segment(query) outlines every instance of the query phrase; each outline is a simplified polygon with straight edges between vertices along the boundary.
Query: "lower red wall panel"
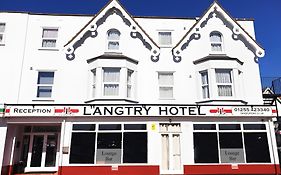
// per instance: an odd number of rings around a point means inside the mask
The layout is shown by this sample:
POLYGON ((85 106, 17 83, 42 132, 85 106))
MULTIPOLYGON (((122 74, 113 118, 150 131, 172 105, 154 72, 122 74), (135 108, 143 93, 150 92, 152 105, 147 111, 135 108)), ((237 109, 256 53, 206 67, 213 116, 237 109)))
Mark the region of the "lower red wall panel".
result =
POLYGON ((6 166, 2 166, 1 175, 12 175, 13 167, 12 165, 8 165, 6 166))
POLYGON ((259 174, 268 175, 273 175, 280 174, 280 169, 279 164, 275 165, 274 164, 266 165, 256 164, 240 165, 238 164, 237 166, 233 165, 185 165, 184 168, 184 174, 189 175, 197 175, 226 174, 236 174, 234 175, 241 174, 255 174, 255 175, 259 174))
POLYGON ((112 169, 112 166, 62 166, 64 167, 59 167, 59 170, 58 175, 159 175, 159 166, 125 166, 113 167, 112 169))

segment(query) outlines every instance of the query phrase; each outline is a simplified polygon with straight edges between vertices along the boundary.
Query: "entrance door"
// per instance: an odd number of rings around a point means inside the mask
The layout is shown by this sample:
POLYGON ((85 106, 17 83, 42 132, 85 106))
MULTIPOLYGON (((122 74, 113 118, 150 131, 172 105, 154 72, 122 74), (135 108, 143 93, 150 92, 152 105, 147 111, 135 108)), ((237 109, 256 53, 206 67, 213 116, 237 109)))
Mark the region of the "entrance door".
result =
POLYGON ((168 123, 170 124, 163 123, 165 124, 160 124, 160 128, 162 147, 162 158, 161 169, 161 173, 167 174, 178 173, 182 173, 181 155, 180 146, 180 135, 181 129, 180 124, 176 124, 168 123))
MULTIPOLYGON (((38 132, 32 132, 26 133, 23 137, 23 141, 21 159, 24 163, 25 168, 24 172, 41 171, 56 171, 57 169, 57 163, 58 141, 58 133, 56 132, 40 132, 36 131, 38 132)), ((43 129, 46 131, 44 128, 43 129)))

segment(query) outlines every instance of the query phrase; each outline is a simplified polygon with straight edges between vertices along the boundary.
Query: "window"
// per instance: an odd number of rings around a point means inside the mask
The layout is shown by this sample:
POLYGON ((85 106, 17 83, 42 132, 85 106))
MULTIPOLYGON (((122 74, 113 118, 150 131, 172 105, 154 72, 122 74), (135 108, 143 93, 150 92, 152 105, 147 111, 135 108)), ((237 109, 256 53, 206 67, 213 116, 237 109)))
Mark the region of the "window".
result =
POLYGON ((158 74, 159 90, 159 97, 162 99, 169 99, 173 98, 173 90, 174 80, 173 73, 167 72, 159 72, 158 74))
POLYGON ((130 98, 132 97, 132 81, 133 71, 129 69, 127 71, 127 97, 130 98))
POLYGON ((171 37, 172 33, 170 32, 160 32, 158 33, 159 39, 159 44, 165 46, 170 46, 172 43, 172 35, 171 37))
POLYGON ((5 43, 5 34, 4 36, 6 24, 4 23, 0 23, 0 45, 5 43))
POLYGON ((232 81, 231 70, 223 69, 216 69, 215 71, 216 75, 216 79, 217 87, 218 96, 233 96, 232 87, 232 81))
POLYGON ((194 153, 195 163, 269 163, 271 162, 269 150, 268 143, 266 128, 265 124, 193 124, 194 134, 194 153), (241 125, 243 125, 243 129, 242 129, 241 125))
POLYGON ((89 164, 104 164, 137 163, 147 163, 147 139, 146 124, 99 124, 97 129, 96 124, 74 124, 72 134, 70 154, 70 158, 69 162, 72 164, 80 164, 84 163, 89 164))
POLYGON ((37 87, 37 97, 44 97, 42 98, 47 97, 51 97, 52 95, 53 84, 54 78, 54 72, 38 72, 37 87))
POLYGON ((92 84, 92 97, 95 97, 96 95, 96 69, 92 69, 94 70, 91 70, 92 74, 92 81, 93 79, 92 84))
POLYGON ((116 29, 110 29, 107 33, 108 45, 108 47, 107 45, 108 50, 119 50, 119 46, 120 42, 119 44, 120 36, 120 32, 116 29))
POLYGON ((209 98, 209 88, 208 75, 207 71, 202 72, 200 73, 201 75, 201 80, 202 86, 201 84, 202 90, 202 95, 203 99, 209 98))
POLYGON ((223 44, 222 39, 222 35, 218 32, 211 32, 210 34, 211 50, 211 51, 218 52, 222 52, 223 48, 222 50, 223 45, 222 47, 223 44))
POLYGON ((106 96, 117 96, 119 95, 119 91, 120 75, 120 68, 103 68, 103 95, 106 96))
POLYGON ((46 48, 55 48, 57 43, 58 31, 58 29, 56 28, 43 28, 42 35, 42 43, 41 47, 46 48))

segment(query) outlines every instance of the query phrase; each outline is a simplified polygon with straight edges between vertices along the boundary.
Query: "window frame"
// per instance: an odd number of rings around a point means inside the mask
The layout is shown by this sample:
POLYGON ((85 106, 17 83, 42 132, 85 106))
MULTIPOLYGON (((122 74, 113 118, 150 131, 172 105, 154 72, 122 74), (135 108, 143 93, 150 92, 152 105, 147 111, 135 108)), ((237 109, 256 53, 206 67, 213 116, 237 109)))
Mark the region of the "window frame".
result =
POLYGON ((216 68, 215 70, 215 74, 214 76, 216 80, 215 79, 216 89, 216 93, 217 97, 222 98, 230 98, 235 96, 234 93, 233 73, 233 69, 216 68), (220 71, 220 73, 222 72, 226 73, 225 72, 229 73, 230 79, 230 83, 218 83, 217 80, 217 72, 220 71), (231 91, 231 95, 219 95, 219 86, 230 86, 231 88, 230 87, 231 91))
POLYGON ((224 51, 224 47, 223 36, 221 32, 217 31, 212 31, 209 35, 210 47, 210 51, 213 53, 220 54, 218 53, 223 53, 224 51), (220 40, 222 41, 212 41, 211 37, 214 35, 218 35, 217 34, 220 36, 220 40), (219 45, 221 50, 213 50, 214 45, 219 45))
POLYGON ((36 98, 39 99, 52 99, 53 97, 53 93, 55 78, 55 71, 49 70, 51 71, 43 71, 39 70, 37 74, 37 78, 36 89, 37 87, 36 94, 36 98), (52 83, 39 83, 40 81, 40 73, 50 73, 54 75, 50 78, 52 78, 52 81, 51 79, 52 83), (44 97, 46 96, 40 96, 39 93, 40 95, 39 88, 42 87, 50 87, 50 96, 44 97))
POLYGON ((75 133, 95 133, 95 145, 93 149, 94 149, 94 158, 93 163, 70 163, 70 160, 71 152, 69 152, 69 158, 68 156, 69 163, 67 164, 72 165, 86 165, 84 164, 91 165, 96 165, 101 166, 105 165, 106 166, 111 165, 117 163, 97 163, 98 140, 99 133, 100 134, 105 134, 116 133, 116 134, 120 133, 121 135, 121 151, 120 160, 121 160, 118 164, 134 164, 132 165, 139 164, 148 164, 148 127, 147 123, 140 123, 136 122, 132 123, 106 123, 78 122, 73 122, 71 128, 72 126, 71 131, 70 146, 69 150, 71 150, 72 138, 72 134, 75 133), (146 133, 146 162, 124 162, 124 138, 125 133, 146 133), (82 124, 89 125, 87 124, 95 125, 95 129, 93 130, 74 130, 73 127, 75 125, 84 125, 82 124), (121 129, 105 130, 100 130, 100 125, 121 125, 121 129), (125 125, 132 125, 130 124, 137 125, 145 125, 145 128, 141 129, 125 129, 125 125))
POLYGON ((57 50, 58 46, 59 31, 59 27, 42 27, 41 38, 41 45, 40 49, 45 50, 57 50), (55 37, 44 37, 44 31, 47 30, 55 31, 57 32, 55 37), (51 41, 49 40, 54 41, 55 41, 55 45, 54 47, 52 46, 44 46, 44 41, 51 41))
POLYGON ((170 30, 160 30, 162 31, 158 31, 158 42, 160 47, 172 47, 173 42, 172 35, 173 32, 170 30), (160 37, 164 36, 160 34, 164 34, 165 32, 166 34, 169 33, 170 35, 169 34, 170 39, 169 37, 169 43, 163 43, 161 42, 162 40, 162 38, 160 37))
POLYGON ((157 71, 158 83, 158 89, 159 99, 161 100, 165 100, 174 99, 174 89, 175 85, 173 84, 175 84, 174 77, 174 73, 176 72, 172 71, 159 71, 158 73, 157 71), (160 75, 168 75, 171 74, 172 76, 172 83, 170 84, 161 84, 160 79, 160 75), (171 97, 161 97, 161 88, 171 88, 171 97))
POLYGON ((209 75, 208 70, 204 70, 199 72, 200 73, 201 85, 201 98, 204 99, 209 99, 210 97, 210 86, 209 75), (208 81, 205 83, 203 81, 203 74, 206 74, 207 78, 206 80, 208 81), (207 89, 207 95, 205 98, 204 92, 204 88, 206 87, 207 89))
MULTIPOLYGON (((232 162, 235 164, 247 164, 268 163, 272 163, 274 158, 273 159, 272 154, 270 150, 270 146, 269 146, 271 141, 269 140, 270 138, 268 134, 269 130, 269 126, 266 123, 262 122, 232 122, 234 123, 226 122, 195 122, 192 124, 193 128, 193 136, 194 138, 194 133, 216 133, 217 137, 217 142, 218 150, 217 154, 219 159, 218 158, 218 162, 210 162, 216 164, 233 164, 230 162, 222 162, 221 153, 220 153, 222 148, 220 146, 220 138, 219 134, 224 133, 241 133, 242 145, 244 162, 232 162), (261 133, 266 134, 267 141, 268 147, 268 154, 270 162, 247 162, 247 158, 246 147, 245 143, 247 142, 245 139, 245 134, 247 134, 248 133, 261 133), (220 124, 221 125, 228 125, 231 124, 236 124, 240 126, 240 129, 235 129, 223 130, 219 129, 220 124), (201 124, 214 125, 217 127, 214 129, 195 129, 195 125, 201 124), (244 125, 263 125, 265 129, 246 129, 245 130, 244 125)), ((211 164, 208 162, 204 163, 200 162, 199 163, 195 162, 195 156, 194 158, 194 163, 197 164, 211 164)))
POLYGON ((2 31, 0 31, 0 36, 2 36, 2 40, 0 40, 0 46, 3 45, 4 47, 5 43, 5 37, 6 39, 5 34, 6 36, 5 32, 6 34, 7 23, 5 22, 0 22, 0 25, 4 25, 4 30, 2 31))
POLYGON ((107 42, 106 42, 107 44, 106 48, 107 48, 106 50, 110 52, 119 52, 120 50, 120 45, 121 33, 118 29, 112 28, 108 30, 106 34, 107 34, 107 42), (118 39, 110 39, 110 32, 112 32, 115 31, 118 33, 118 39), (109 43, 118 43, 118 48, 116 49, 110 49, 109 45, 111 44, 109 43))

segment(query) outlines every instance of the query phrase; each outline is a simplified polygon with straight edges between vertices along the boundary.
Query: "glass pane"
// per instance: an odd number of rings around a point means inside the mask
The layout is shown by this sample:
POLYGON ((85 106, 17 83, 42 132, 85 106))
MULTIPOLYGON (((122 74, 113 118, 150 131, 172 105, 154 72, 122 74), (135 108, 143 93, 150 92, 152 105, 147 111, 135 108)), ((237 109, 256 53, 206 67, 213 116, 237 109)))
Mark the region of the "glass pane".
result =
POLYGON ((214 51, 222 51, 222 47, 221 44, 215 43, 217 44, 212 43, 211 46, 211 50, 214 51))
POLYGON ((208 84, 208 73, 207 72, 203 72, 202 71, 201 76, 202 85, 208 84))
POLYGON ((2 43, 4 41, 3 36, 3 34, 0 34, 0 43, 2 43))
POLYGON ((37 95, 37 97, 51 97, 52 91, 52 86, 38 86, 37 95))
POLYGON ((26 167, 27 163, 28 153, 29 149, 30 137, 29 135, 26 135, 23 137, 22 146, 21 159, 19 159, 23 162, 23 166, 26 167))
POLYGON ((240 129, 240 124, 219 124, 219 129, 222 130, 240 130, 241 128, 240 129))
POLYGON ((265 124, 243 124, 244 130, 266 130, 265 124))
POLYGON ((130 98, 132 93, 132 89, 131 85, 127 85, 127 97, 130 98))
POLYGON ((219 83, 232 83, 231 76, 231 70, 217 69, 216 70, 216 82, 219 83))
POLYGON ((242 141, 242 134, 240 133, 219 133, 220 152, 221 158, 221 163, 243 163, 245 162, 244 155, 244 151, 242 141))
POLYGON ((91 131, 95 131, 95 124, 73 124, 73 130, 78 130, 91 131))
POLYGON ((210 41, 213 42, 222 42, 222 37, 220 33, 216 32, 212 32, 210 35, 210 41))
POLYGON ((119 48, 119 42, 115 41, 109 41, 108 44, 108 49, 111 50, 118 50, 119 48))
POLYGON ((111 40, 119 40, 120 38, 120 32, 118 30, 114 29, 110 29, 108 32, 108 39, 111 40))
POLYGON ((43 29, 42 37, 45 38, 57 38, 58 36, 58 29, 43 29))
POLYGON ((33 139, 32 153, 31 160, 31 165, 29 166, 34 167, 41 167, 42 154, 43 148, 43 144, 44 136, 42 135, 35 135, 33 139))
POLYGON ((119 82, 120 80, 120 68, 103 68, 103 82, 119 82))
POLYGON ((125 124, 124 127, 125 130, 146 130, 146 124, 125 124))
POLYGON ((163 171, 164 170, 168 170, 169 168, 169 148, 170 150, 169 145, 169 135, 167 134, 161 134, 161 139, 162 147, 161 145, 162 151, 162 163, 161 163, 163 171))
POLYGON ((139 132, 135 133, 132 132, 128 133, 125 132, 124 134, 124 138, 123 159, 123 163, 147 163, 147 133, 143 132, 139 132))
POLYGON ((174 81, 173 77, 173 73, 159 73, 158 75, 159 85, 173 85, 174 81))
POLYGON ((173 87, 160 87, 159 90, 159 94, 160 98, 173 98, 173 87))
POLYGON ((202 96, 205 100, 205 98, 209 98, 209 86, 208 85, 206 86, 202 86, 202 96))
POLYGON ((56 165, 56 161, 57 145, 57 135, 48 135, 47 138, 46 153, 45 166, 48 167, 54 167, 56 165))
POLYGON ((214 124, 194 124, 193 127, 194 130, 216 130, 216 125, 214 124))
POLYGON ((97 157, 96 158, 97 164, 110 164, 121 163, 121 144, 122 134, 120 133, 98 133, 97 157))
POLYGON ((42 47, 56 47, 56 40, 52 39, 43 39, 42 43, 42 47))
POLYGON ((70 163, 81 163, 79 164, 85 163, 92 164, 94 163, 95 149, 95 138, 96 134, 94 133, 72 133, 71 145, 70 156, 70 163))
POLYGON ((121 130, 121 124, 100 124, 99 126, 99 130, 121 130))
POLYGON ((32 132, 59 132, 60 130, 60 126, 33 126, 32 132))
POLYGON ((105 84, 104 87, 104 96, 118 96, 119 94, 119 84, 105 84))
POLYGON ((218 152, 218 148, 217 133, 194 133, 194 153, 195 163, 218 163, 219 161, 218 152))
POLYGON ((265 133, 244 133, 244 140, 245 144, 246 154, 247 163, 261 163, 261 162, 265 163, 269 163, 271 162, 270 157, 268 143, 267 134, 265 133))
POLYGON ((232 86, 230 85, 218 85, 218 95, 221 96, 232 96, 232 86))
POLYGON ((54 76, 54 72, 38 72, 38 77, 37 84, 53 84, 54 76))
POLYGON ((5 31, 5 23, 0 23, 0 33, 6 32, 5 31))
POLYGON ((159 32, 159 43, 162 45, 171 45, 172 43, 171 32, 159 32))
POLYGON ((25 126, 24 129, 25 134, 26 133, 30 133, 31 131, 31 126, 25 126))

